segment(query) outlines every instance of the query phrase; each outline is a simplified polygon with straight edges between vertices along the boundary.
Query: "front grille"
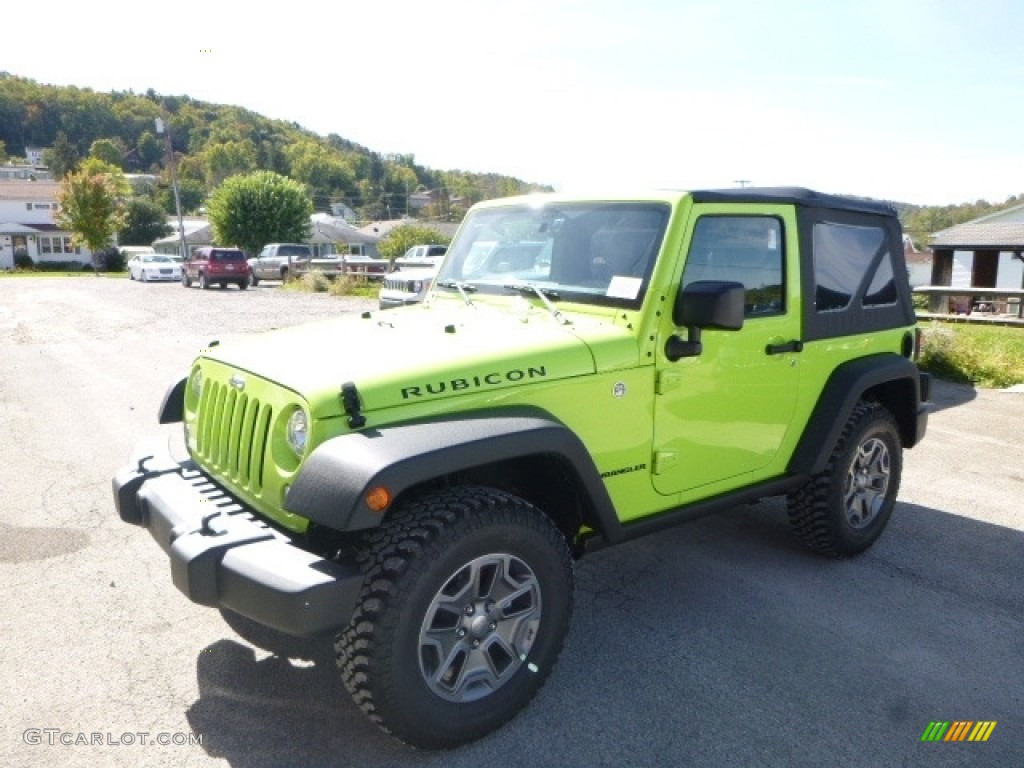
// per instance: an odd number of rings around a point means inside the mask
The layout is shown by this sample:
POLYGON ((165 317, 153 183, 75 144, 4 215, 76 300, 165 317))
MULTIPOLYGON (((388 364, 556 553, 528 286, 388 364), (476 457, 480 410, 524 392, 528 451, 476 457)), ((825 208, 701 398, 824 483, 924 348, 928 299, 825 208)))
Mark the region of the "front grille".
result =
POLYGON ((207 380, 204 386, 198 411, 197 434, 197 453, 205 465, 230 480, 242 489, 258 495, 262 490, 263 482, 264 456, 272 417, 272 407, 230 387, 221 382, 207 380))
POLYGON ((386 278, 384 282, 385 289, 396 291, 401 291, 403 292, 408 290, 406 282, 404 279, 386 278))

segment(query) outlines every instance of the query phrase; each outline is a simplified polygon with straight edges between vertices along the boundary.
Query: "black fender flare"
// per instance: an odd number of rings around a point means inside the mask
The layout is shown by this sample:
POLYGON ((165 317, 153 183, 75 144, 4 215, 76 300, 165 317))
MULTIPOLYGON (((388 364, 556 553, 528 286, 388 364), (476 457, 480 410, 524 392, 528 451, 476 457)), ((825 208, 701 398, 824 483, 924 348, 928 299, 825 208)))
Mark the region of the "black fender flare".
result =
POLYGON ((386 488, 393 499, 412 487, 449 474, 511 459, 544 455, 561 458, 573 468, 598 520, 604 523, 617 520, 614 507, 598 471, 581 440, 572 430, 539 408, 507 408, 372 428, 344 434, 323 442, 307 458, 286 496, 285 509, 338 532, 378 527, 384 515, 370 509, 365 500, 368 491, 379 486, 386 488))
POLYGON ((187 377, 184 377, 168 387, 158 412, 159 424, 169 424, 183 421, 184 415, 184 399, 187 377))
POLYGON ((901 426, 901 436, 906 447, 912 447, 920 437, 916 432, 917 415, 921 408, 921 387, 919 370, 914 362, 900 355, 887 353, 853 360, 838 366, 828 379, 787 468, 790 474, 817 474, 824 470, 830 455, 854 407, 863 394, 873 388, 893 382, 905 382, 914 396, 914 403, 908 403, 909 411, 894 414, 901 426))

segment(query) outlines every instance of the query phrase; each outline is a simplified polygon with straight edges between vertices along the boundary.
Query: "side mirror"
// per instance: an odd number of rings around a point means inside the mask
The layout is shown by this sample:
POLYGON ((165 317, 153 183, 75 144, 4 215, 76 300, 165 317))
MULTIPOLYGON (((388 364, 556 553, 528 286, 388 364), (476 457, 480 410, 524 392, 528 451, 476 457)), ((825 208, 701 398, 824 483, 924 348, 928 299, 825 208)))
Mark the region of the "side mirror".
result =
POLYGON ((673 362, 683 357, 699 356, 702 352, 701 330, 707 328, 726 330, 739 330, 743 327, 745 287, 740 283, 728 281, 697 281, 689 284, 678 293, 673 309, 674 325, 687 328, 687 340, 673 334, 666 343, 666 357, 673 362))

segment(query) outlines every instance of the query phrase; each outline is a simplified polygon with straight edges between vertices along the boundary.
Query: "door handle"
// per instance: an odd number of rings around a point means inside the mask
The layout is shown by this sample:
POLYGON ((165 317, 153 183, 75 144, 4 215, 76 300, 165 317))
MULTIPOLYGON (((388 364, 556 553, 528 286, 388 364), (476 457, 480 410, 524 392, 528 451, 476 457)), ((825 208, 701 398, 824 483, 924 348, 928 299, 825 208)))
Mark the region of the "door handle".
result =
POLYGON ((793 352, 802 352, 804 346, 802 341, 796 340, 789 340, 791 341, 780 343, 768 344, 765 349, 766 355, 772 355, 783 354, 793 352))

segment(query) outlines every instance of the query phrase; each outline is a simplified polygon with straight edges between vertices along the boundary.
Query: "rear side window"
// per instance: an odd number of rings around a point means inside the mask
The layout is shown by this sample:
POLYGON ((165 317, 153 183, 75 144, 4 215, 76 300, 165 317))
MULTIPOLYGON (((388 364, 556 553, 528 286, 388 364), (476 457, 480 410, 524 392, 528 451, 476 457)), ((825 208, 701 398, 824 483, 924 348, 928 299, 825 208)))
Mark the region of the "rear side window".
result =
POLYGON ((858 296, 857 306, 868 307, 891 305, 897 301, 892 255, 887 246, 886 232, 880 227, 857 226, 824 222, 814 224, 813 237, 815 296, 815 308, 818 313, 847 310, 858 296))
POLYGON ((428 257, 443 256, 446 252, 448 247, 444 246, 431 246, 428 250, 427 255, 428 257))
POLYGON ((308 256, 310 252, 308 247, 295 245, 293 246, 280 246, 278 249, 278 256, 297 256, 304 257, 308 256))
POLYGON ((245 258, 243 252, 238 250, 213 250, 210 255, 209 261, 214 262, 222 262, 243 261, 245 258))
POLYGON ((703 217, 697 221, 690 247, 682 280, 683 287, 695 281, 710 280, 740 282, 745 288, 745 316, 751 318, 784 313, 782 225, 779 219, 766 216, 742 216, 712 215, 703 217))

